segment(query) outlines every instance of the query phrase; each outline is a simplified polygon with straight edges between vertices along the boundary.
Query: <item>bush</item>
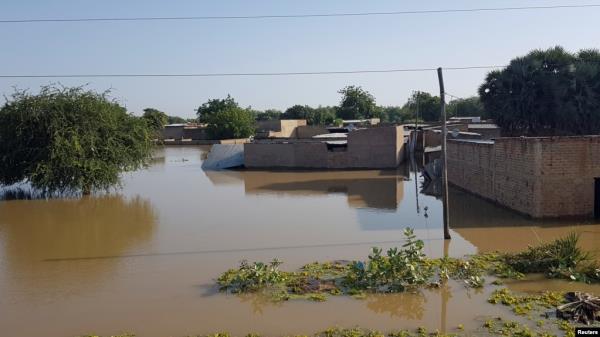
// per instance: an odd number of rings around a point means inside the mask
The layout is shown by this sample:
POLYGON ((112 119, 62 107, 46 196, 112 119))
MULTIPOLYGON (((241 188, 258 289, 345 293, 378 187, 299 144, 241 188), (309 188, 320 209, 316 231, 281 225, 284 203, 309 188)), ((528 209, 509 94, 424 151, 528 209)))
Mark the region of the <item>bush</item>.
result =
POLYGON ((543 273, 552 278, 563 278, 588 283, 600 282, 600 266, 594 261, 589 253, 585 252, 578 247, 579 235, 575 233, 572 233, 563 238, 560 238, 552 242, 529 248, 521 253, 515 254, 508 254, 505 256, 506 264, 518 271, 522 273, 543 273))
POLYGON ((25 181, 30 183, 32 187, 47 193, 81 192, 88 195, 92 190, 106 190, 119 183, 119 174, 124 171, 134 170, 144 166, 150 157, 152 146, 149 130, 143 119, 128 114, 125 108, 109 98, 107 92, 101 94, 85 90, 81 87, 71 88, 44 86, 36 96, 24 91, 16 91, 0 110, 0 184, 8 185, 25 181))
POLYGON ((245 138, 252 136, 255 132, 255 121, 254 114, 250 108, 244 109, 240 108, 237 102, 229 95, 224 99, 210 99, 199 107, 197 111, 198 121, 208 124, 208 131, 213 139, 245 138))
POLYGON ((425 264, 425 254, 422 252, 424 245, 423 241, 417 240, 412 229, 408 228, 404 232, 407 242, 403 245, 401 249, 396 248, 392 248, 387 251, 387 256, 381 256, 382 250, 379 248, 373 248, 367 262, 358 261, 353 263, 345 279, 345 284, 352 288, 371 290, 379 292, 400 292, 409 287, 415 287, 427 283, 435 271, 425 264))
MULTIPOLYGON (((577 248, 577 236, 573 235, 517 254, 486 253, 463 259, 446 257, 428 260, 423 252, 424 243, 417 239, 412 229, 408 228, 403 231, 407 242, 400 248, 390 248, 384 256, 381 248, 374 248, 366 261, 338 261, 323 263, 314 262, 306 265, 296 272, 285 272, 278 269, 281 262, 275 260, 269 264, 258 262, 250 264, 244 261, 238 269, 231 269, 222 274, 217 280, 221 290, 235 293, 260 292, 276 301, 302 298, 319 301, 327 299, 324 295, 348 295, 360 298, 370 293, 389 293, 418 290, 427 287, 438 287, 449 279, 460 281, 468 288, 482 288, 485 284, 484 275, 492 275, 499 278, 521 279, 526 275, 522 273, 543 272, 550 278, 567 278, 571 280, 590 283, 600 281, 600 269, 596 263, 585 263, 589 256, 577 248)), ((495 293, 495 299, 490 303, 497 303, 505 298, 502 293, 495 293)), ((546 301, 554 300, 553 296, 546 294, 539 299, 546 301)), ((497 285, 502 281, 497 280, 491 283, 497 285)), ((518 310, 522 311, 526 309, 519 306, 518 310)))
POLYGON ((552 242, 533 247, 530 247, 526 250, 517 254, 508 254, 505 261, 516 270, 523 273, 541 273, 548 272, 555 268, 576 268, 580 263, 589 259, 589 255, 581 250, 578 246, 579 235, 571 233, 567 236, 556 240, 552 242))
POLYGON ((283 263, 275 259, 268 264, 257 262, 250 264, 245 260, 241 262, 239 269, 230 269, 219 277, 217 281, 222 291, 228 290, 234 293, 258 291, 262 288, 282 284, 286 279, 285 273, 281 272, 278 267, 283 263))
POLYGON ((337 110, 337 117, 347 120, 377 118, 381 116, 380 108, 376 104, 374 96, 359 86, 348 86, 337 92, 343 95, 339 106, 337 110))
POLYGON ((165 113, 156 109, 152 108, 146 108, 143 113, 142 118, 144 118, 147 123, 150 130, 157 134, 161 131, 168 122, 169 118, 165 113))
POLYGON ((210 135, 214 139, 246 138, 252 136, 255 132, 255 122, 253 114, 249 111, 243 109, 239 108, 232 108, 213 114, 207 118, 208 128, 210 135))

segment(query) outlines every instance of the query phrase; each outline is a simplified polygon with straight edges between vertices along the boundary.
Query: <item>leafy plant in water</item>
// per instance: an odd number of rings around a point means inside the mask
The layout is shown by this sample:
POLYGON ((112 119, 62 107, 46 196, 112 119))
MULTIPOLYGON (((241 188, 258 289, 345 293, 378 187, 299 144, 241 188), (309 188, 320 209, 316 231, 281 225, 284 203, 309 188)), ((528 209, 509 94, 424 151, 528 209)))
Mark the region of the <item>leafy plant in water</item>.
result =
POLYGON ((286 280, 286 274, 278 269, 282 262, 274 258, 270 263, 266 264, 262 262, 255 262, 250 264, 245 260, 241 261, 239 269, 231 269, 222 274, 217 280, 221 290, 228 290, 234 293, 255 291, 265 287, 283 284, 286 280))
POLYGON ((485 280, 483 276, 484 271, 475 264, 469 261, 456 260, 456 265, 451 275, 454 278, 463 280, 468 286, 474 288, 479 288, 484 286, 485 280))
POLYGON ((560 270, 577 267, 580 263, 589 259, 589 254, 584 252, 578 247, 579 235, 575 233, 571 233, 565 237, 558 239, 552 242, 536 246, 530 246, 526 251, 519 253, 506 255, 506 262, 518 271, 524 273, 540 273, 547 272, 551 270, 560 270))
POLYGON ((406 238, 406 242, 401 249, 395 248, 390 248, 385 256, 382 253, 382 249, 374 247, 366 262, 358 261, 353 262, 344 280, 344 284, 349 287, 355 289, 366 289, 378 292, 400 292, 410 287, 415 287, 425 284, 429 280, 433 273, 433 269, 425 262, 425 254, 422 252, 424 245, 423 240, 418 240, 412 229, 408 228, 403 231, 406 238))
MULTIPOLYGON (((446 257, 435 259, 428 259, 423 252, 424 242, 418 239, 411 228, 404 230, 406 241, 402 247, 388 249, 385 255, 381 248, 374 248, 366 261, 340 261, 321 263, 316 262, 305 265, 297 272, 286 272, 278 270, 281 262, 277 260, 267 263, 242 261, 238 269, 231 269, 222 274, 217 281, 222 290, 234 293, 247 293, 259 291, 276 302, 296 298, 320 301, 326 299, 328 295, 338 295, 343 294, 363 299, 370 292, 398 292, 417 289, 451 279, 463 281, 467 287, 479 288, 484 286, 486 273, 502 278, 518 279, 524 277, 524 273, 533 271, 544 271, 548 277, 569 278, 576 281, 591 282, 600 280, 600 267, 588 260, 588 255, 577 247, 578 237, 573 234, 563 239, 536 247, 531 247, 522 253, 514 254, 489 253, 471 256, 468 260, 446 257)), ((508 303, 510 296, 495 292, 496 300, 513 307, 515 314, 527 315, 533 307, 523 300, 517 303, 508 303)), ((503 282, 496 280, 492 283, 499 286, 503 282)), ((541 298, 547 302, 549 298, 541 298)))

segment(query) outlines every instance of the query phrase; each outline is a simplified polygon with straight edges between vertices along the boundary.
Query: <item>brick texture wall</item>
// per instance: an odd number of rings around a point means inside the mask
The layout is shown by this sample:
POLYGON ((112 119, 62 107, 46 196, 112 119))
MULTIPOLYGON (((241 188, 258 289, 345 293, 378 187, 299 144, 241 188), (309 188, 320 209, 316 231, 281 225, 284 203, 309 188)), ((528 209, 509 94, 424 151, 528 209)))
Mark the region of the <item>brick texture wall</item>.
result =
POLYGON ((448 141, 448 178, 450 183, 502 205, 536 218, 551 217, 567 217, 571 216, 588 217, 593 215, 594 203, 594 178, 600 177, 600 136, 585 136, 579 137, 525 138, 500 138, 492 143, 479 143, 459 141, 448 141))
POLYGON ((246 167, 253 168, 322 168, 333 169, 356 168, 396 168, 404 158, 404 140, 402 127, 379 127, 358 130, 349 133, 347 140, 347 147, 338 151, 330 150, 325 142, 316 140, 308 141, 299 140, 279 141, 257 141, 245 144, 244 149, 244 163, 246 167))

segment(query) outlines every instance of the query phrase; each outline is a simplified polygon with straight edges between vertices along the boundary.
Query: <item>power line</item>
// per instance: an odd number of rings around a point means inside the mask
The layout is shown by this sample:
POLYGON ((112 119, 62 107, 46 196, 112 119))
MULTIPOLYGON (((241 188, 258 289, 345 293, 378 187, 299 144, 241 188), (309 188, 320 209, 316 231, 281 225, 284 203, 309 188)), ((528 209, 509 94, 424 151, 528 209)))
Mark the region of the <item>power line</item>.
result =
POLYGON ((435 14, 456 13, 490 12, 509 11, 541 10, 558 9, 572 9, 600 7, 600 4, 579 4, 577 5, 560 5, 538 6, 510 7, 480 8, 447 9, 431 10, 396 11, 384 12, 366 12, 344 13, 304 14, 272 15, 252 15, 230 16, 198 16, 176 17, 124 17, 120 18, 116 17, 98 18, 58 18, 36 19, 10 19, 0 20, 0 23, 6 24, 15 23, 48 23, 71 22, 107 22, 130 21, 180 21, 184 20, 188 21, 199 20, 242 20, 265 19, 312 18, 345 17, 380 16, 411 15, 435 14))
MULTIPOLYGON (((343 71, 317 71, 295 72, 259 72, 237 73, 147 73, 101 74, 0 74, 0 79, 5 78, 125 78, 178 77, 259 77, 282 76, 325 75, 364 74, 390 73, 413 72, 430 72, 437 71, 438 67, 430 67, 426 68, 410 68, 353 70, 343 71)), ((496 69, 509 67, 511 65, 483 65, 479 66, 441 67, 446 71, 478 70, 479 69, 496 69)), ((584 64, 589 64, 600 65, 600 62, 589 60, 581 62, 584 64)), ((555 72, 553 68, 545 70, 544 66, 536 66, 537 70, 555 72)), ((463 98, 447 93, 445 95, 459 99, 463 98)))
POLYGON ((457 96, 454 95, 447 92, 445 92, 446 97, 447 96, 451 96, 450 97, 456 100, 464 100, 465 98, 457 96))
MULTIPOLYGON (((290 76, 313 75, 332 75, 355 74, 393 73, 406 72, 424 72, 437 71, 437 68, 406 68, 402 69, 361 70, 341 71, 325 71, 303 72, 266 72, 244 73, 165 73, 143 74, 139 73, 135 74, 50 74, 28 75, 0 75, 0 78, 98 78, 109 77, 113 78, 118 77, 126 78, 145 77, 237 77, 245 77, 290 76)), ((443 70, 453 71, 464 70, 484 69, 501 68, 506 66, 493 66, 480 66, 448 67, 443 70)))

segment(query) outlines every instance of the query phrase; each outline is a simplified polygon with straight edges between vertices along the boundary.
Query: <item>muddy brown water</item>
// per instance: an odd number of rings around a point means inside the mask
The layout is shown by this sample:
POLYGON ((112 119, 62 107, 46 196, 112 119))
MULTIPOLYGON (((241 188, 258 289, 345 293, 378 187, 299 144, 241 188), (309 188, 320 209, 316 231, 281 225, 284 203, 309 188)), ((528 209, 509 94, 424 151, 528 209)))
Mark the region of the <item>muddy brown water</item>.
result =
MULTIPOLYGON (((241 259, 266 260, 276 257, 285 262, 282 268, 295 269, 307 262, 341 259, 364 259, 372 246, 389 247, 401 244, 403 228, 411 226, 426 243, 425 252, 431 256, 441 256, 445 251, 454 256, 492 250, 517 251, 535 243, 553 239, 574 230, 582 233, 582 245, 596 251, 600 245, 600 224, 580 221, 533 221, 460 191, 451 190, 451 218, 453 239, 450 243, 442 241, 440 200, 420 193, 422 181, 407 167, 392 171, 350 171, 294 172, 237 171, 203 172, 199 167, 208 147, 168 147, 157 151, 153 164, 147 169, 125 175, 123 189, 118 193, 81 199, 0 201, 0 336, 66 337, 92 333, 106 335, 130 331, 140 336, 161 337, 227 331, 239 335, 254 331, 268 336, 309 333, 332 326, 360 326, 385 330, 422 326, 453 332, 459 323, 468 328, 478 326, 486 315, 502 316, 508 314, 507 309, 486 304, 491 287, 480 291, 470 290, 453 281, 446 288, 394 295, 374 295, 362 300, 335 296, 323 303, 296 301, 275 304, 258 297, 219 294, 214 287, 214 279, 227 268, 235 267, 241 259)), ((560 281, 530 279, 522 282, 510 282, 509 287, 522 291, 569 289, 579 286, 560 281)), ((585 290, 600 293, 599 288, 585 286, 585 290)))

